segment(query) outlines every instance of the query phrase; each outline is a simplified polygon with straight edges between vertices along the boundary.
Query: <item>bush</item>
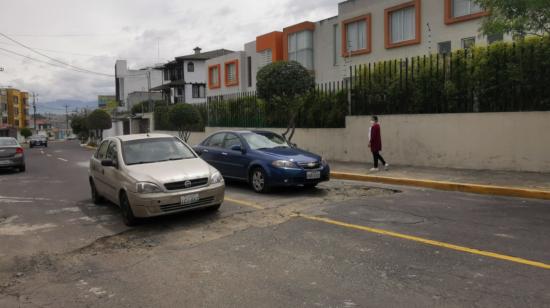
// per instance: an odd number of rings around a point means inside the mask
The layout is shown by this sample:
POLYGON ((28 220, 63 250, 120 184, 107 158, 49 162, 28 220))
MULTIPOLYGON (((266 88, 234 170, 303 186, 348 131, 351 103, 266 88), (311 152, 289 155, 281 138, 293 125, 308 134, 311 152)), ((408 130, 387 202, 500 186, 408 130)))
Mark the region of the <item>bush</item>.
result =
POLYGON ((24 127, 26 128, 22 128, 20 131, 21 136, 22 136, 26 139, 32 135, 32 131, 28 128, 24 127))

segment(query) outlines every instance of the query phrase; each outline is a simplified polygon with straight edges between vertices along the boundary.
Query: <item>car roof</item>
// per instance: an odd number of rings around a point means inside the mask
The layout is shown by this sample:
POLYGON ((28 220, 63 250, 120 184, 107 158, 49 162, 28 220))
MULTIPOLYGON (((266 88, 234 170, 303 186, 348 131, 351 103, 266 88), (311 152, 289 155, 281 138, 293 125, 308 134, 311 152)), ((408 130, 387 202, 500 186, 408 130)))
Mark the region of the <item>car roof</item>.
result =
POLYGON ((174 137, 174 136, 167 134, 149 133, 151 134, 138 134, 122 135, 114 137, 124 142, 125 141, 129 141, 146 139, 153 138, 170 138, 174 137))
POLYGON ((269 133, 278 134, 278 133, 266 130, 221 130, 213 133, 211 134, 224 133, 235 133, 239 134, 244 133, 269 133))

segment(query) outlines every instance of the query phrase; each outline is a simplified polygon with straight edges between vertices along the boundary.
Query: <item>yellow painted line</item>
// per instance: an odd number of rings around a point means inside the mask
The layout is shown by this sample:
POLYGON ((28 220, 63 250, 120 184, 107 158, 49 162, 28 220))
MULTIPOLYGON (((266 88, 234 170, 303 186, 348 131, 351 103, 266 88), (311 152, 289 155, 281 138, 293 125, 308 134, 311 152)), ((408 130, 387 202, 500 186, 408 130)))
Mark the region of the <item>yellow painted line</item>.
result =
POLYGON ((261 210, 264 210, 265 208, 259 205, 249 202, 239 200, 225 197, 225 199, 223 200, 227 201, 241 205, 245 206, 250 207, 261 210))
POLYGON ((68 162, 68 160, 61 158, 58 157, 57 159, 65 162, 68 162))
POLYGON ((423 187, 428 188, 452 191, 456 191, 480 194, 492 195, 496 195, 516 197, 540 199, 550 200, 550 191, 524 188, 475 184, 428 180, 380 176, 341 172, 331 172, 331 177, 335 179, 374 182, 399 185, 423 187))
POLYGON ((354 229, 387 236, 408 240, 421 243, 428 245, 445 248, 468 253, 512 262, 531 266, 546 269, 550 269, 550 264, 525 259, 501 254, 493 252, 475 249, 433 240, 423 238, 399 233, 385 230, 358 225, 351 224, 326 218, 312 216, 301 214, 296 214, 293 216, 303 218, 309 220, 321 222, 347 228, 354 229))

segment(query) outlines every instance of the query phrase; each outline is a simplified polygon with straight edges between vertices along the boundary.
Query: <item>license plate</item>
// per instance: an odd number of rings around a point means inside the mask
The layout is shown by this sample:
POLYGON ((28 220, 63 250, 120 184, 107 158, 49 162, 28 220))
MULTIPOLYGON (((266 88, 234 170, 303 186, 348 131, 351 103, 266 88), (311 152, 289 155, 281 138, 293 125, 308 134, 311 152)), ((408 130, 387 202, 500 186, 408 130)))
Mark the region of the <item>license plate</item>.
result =
POLYGON ((181 204, 184 205, 185 205, 197 202, 200 199, 199 194, 193 194, 189 195, 181 196, 181 204))
POLYGON ((322 176, 321 175, 320 171, 308 171, 306 175, 306 178, 309 180, 314 179, 318 179, 322 176))
POLYGON ((0 165, 5 165, 10 164, 10 161, 8 160, 0 160, 0 165))

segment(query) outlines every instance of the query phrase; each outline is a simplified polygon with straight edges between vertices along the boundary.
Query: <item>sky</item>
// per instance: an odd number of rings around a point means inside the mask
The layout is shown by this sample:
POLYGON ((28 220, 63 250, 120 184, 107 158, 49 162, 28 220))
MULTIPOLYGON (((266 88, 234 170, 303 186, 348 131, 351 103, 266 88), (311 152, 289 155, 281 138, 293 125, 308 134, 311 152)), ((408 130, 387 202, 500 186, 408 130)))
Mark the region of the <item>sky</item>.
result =
POLYGON ((84 73, 58 67, 64 65, 27 49, 0 34, 0 88, 9 86, 38 94, 38 112, 64 112, 64 105, 68 103, 71 109, 97 105, 97 95, 114 94, 114 73, 114 64, 117 59, 126 59, 130 68, 138 68, 170 61, 175 57, 192 53, 193 47, 200 46, 204 51, 222 48, 242 51, 244 43, 254 40, 256 36, 283 28, 305 20, 316 21, 337 15, 337 5, 341 0, 194 0, 22 0, 0 0, 0 33, 47 56, 76 67, 100 74, 84 73))

